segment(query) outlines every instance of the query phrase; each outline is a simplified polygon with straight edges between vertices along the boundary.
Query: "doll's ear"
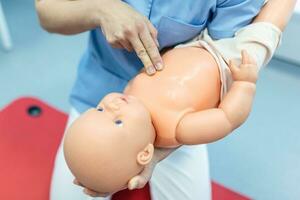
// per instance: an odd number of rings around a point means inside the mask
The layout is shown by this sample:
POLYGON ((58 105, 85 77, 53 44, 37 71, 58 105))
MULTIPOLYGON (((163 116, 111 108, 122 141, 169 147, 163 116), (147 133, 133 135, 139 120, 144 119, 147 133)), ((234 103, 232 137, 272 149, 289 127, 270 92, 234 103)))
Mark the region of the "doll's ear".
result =
POLYGON ((154 147, 153 144, 148 144, 143 150, 138 153, 137 158, 137 162, 141 165, 147 165, 151 160, 153 156, 154 151, 154 147))

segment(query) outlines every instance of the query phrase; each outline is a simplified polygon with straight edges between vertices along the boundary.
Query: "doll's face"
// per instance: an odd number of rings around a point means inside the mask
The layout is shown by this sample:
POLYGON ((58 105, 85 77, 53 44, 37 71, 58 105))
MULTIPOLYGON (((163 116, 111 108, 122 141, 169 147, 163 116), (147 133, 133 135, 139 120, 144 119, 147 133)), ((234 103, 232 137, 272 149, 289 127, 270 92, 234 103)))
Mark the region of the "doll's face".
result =
POLYGON ((126 186, 129 179, 138 174, 143 169, 144 165, 151 160, 153 153, 153 144, 155 137, 155 133, 150 114, 141 102, 137 98, 117 93, 111 93, 103 98, 96 108, 91 108, 74 121, 68 129, 64 142, 64 153, 68 165, 75 177, 83 184, 87 187, 102 193, 119 191, 126 186))
POLYGON ((103 126, 104 129, 108 130, 107 132, 111 133, 122 134, 131 134, 131 136, 135 135, 137 137, 139 136, 149 128, 151 124, 151 119, 149 111, 145 107, 137 98, 133 96, 129 96, 119 93, 110 93, 103 98, 97 106, 97 107, 90 112, 95 112, 99 121, 99 125, 103 126))

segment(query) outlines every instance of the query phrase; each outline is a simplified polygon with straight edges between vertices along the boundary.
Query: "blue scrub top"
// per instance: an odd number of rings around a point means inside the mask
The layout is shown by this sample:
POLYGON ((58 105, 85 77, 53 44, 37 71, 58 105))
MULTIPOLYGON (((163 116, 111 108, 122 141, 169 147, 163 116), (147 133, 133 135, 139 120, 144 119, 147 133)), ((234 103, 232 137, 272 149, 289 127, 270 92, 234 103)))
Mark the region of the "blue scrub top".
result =
MULTIPOLYGON (((173 46, 191 39, 198 35, 204 28, 208 28, 210 34, 214 39, 218 39, 232 37, 237 30, 251 23, 252 19, 257 15, 264 3, 264 0, 169 0, 124 0, 131 6, 149 19, 158 30, 158 38, 161 49, 167 47, 173 46)), ((108 93, 113 92, 122 92, 128 81, 136 75, 143 66, 141 62, 134 52, 128 52, 124 50, 112 48, 107 42, 100 29, 95 29, 90 31, 88 47, 82 57, 78 68, 76 81, 70 96, 70 102, 80 113, 91 107, 95 107, 99 101, 108 93)))

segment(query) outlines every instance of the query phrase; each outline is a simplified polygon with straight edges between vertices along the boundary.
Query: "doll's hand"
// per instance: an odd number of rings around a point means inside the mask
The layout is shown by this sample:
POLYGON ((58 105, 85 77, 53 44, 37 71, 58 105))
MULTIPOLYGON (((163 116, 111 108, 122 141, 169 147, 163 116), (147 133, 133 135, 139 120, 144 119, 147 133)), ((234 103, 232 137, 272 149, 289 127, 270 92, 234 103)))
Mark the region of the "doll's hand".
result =
POLYGON ((236 65, 232 60, 230 60, 229 65, 232 75, 234 81, 243 81, 250 82, 255 84, 257 80, 258 76, 258 68, 256 63, 252 57, 246 52, 248 51, 243 50, 242 53, 242 63, 239 68, 236 65))

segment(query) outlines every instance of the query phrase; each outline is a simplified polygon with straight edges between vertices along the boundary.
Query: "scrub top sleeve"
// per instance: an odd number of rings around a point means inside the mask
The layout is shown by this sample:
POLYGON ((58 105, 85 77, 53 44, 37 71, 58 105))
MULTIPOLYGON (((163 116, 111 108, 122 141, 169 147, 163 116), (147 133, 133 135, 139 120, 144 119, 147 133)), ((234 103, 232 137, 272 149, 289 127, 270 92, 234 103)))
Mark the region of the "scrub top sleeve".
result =
POLYGON ((217 0, 217 4, 216 8, 213 13, 211 19, 208 23, 207 26, 210 36, 214 39, 219 39, 233 37, 236 31, 245 26, 251 23, 253 19, 259 12, 264 4, 265 0, 217 0))

